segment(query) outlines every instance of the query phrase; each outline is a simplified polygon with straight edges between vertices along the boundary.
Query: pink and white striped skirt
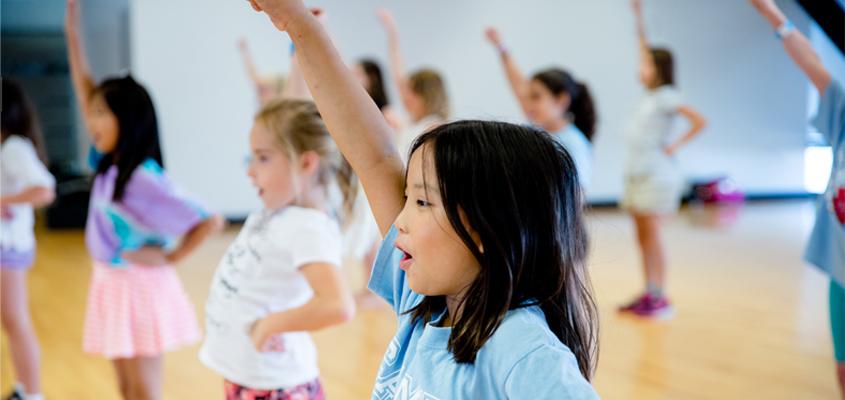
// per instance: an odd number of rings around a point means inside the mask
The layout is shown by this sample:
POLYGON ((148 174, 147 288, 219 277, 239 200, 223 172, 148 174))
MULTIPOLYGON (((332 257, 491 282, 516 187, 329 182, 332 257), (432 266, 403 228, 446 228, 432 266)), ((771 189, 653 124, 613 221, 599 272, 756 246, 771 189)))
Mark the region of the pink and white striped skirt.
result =
POLYGON ((95 261, 90 285, 84 326, 83 349, 86 353, 96 354, 110 359, 158 356, 167 351, 197 343, 201 337, 194 309, 174 268, 170 266, 151 267, 131 265, 127 267, 115 268, 95 261))

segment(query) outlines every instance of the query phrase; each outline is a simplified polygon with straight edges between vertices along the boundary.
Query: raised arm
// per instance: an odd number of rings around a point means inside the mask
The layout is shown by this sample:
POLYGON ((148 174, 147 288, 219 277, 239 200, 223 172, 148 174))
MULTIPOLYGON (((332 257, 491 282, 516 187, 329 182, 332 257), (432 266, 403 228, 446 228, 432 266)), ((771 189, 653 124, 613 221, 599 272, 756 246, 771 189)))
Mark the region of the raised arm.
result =
POLYGON ((344 64, 323 27, 304 5, 301 0, 251 0, 253 7, 266 12, 278 29, 288 32, 295 44, 300 67, 312 95, 333 138, 361 180, 382 235, 386 234, 404 205, 404 168, 393 142, 393 133, 379 110, 364 89, 344 64))
POLYGON ((65 21, 65 31, 68 50, 68 54, 71 76, 75 94, 81 112, 84 120, 90 131, 89 116, 89 100, 92 93, 96 86, 86 59, 86 55, 83 42, 81 38, 80 19, 80 6, 77 0, 68 0, 67 3, 65 21))
POLYGON ((823 96, 831 80, 831 76, 805 36, 791 25, 785 25, 788 21, 784 14, 777 6, 773 0, 750 0, 751 3, 773 28, 781 31, 783 45, 789 56, 798 66, 823 96))
POLYGON ((388 48, 390 69, 392 78, 399 91, 403 106, 407 111, 409 108, 409 104, 412 93, 409 80, 405 68, 405 64, 401 52, 397 25, 392 13, 385 9, 380 9, 377 14, 385 30, 388 40, 388 48))
POLYGON ((281 98, 290 99, 305 99, 310 100, 312 98, 299 66, 298 58, 295 51, 291 54, 290 61, 290 66, 288 75, 282 92, 280 96, 281 98))
MULTIPOLYGON (((295 47, 293 45, 291 49, 290 66, 288 76, 286 80, 284 88, 281 94, 281 98, 304 99, 313 100, 301 71, 296 53, 295 47)), ((325 20, 325 12, 319 8, 311 8, 312 14, 323 24, 325 20)))
POLYGON ((486 29, 485 33, 488 40, 499 52, 500 58, 513 94, 519 103, 524 113, 527 114, 528 90, 529 82, 504 44, 499 33, 496 28, 491 27, 486 29))
POLYGON ((262 79, 255 64, 250 52, 248 43, 245 39, 241 38, 238 43, 238 46, 241 57, 249 79, 252 84, 258 104, 263 105, 276 97, 276 93, 275 82, 268 82, 262 79))
POLYGON ((255 87, 259 87, 261 84, 261 78, 258 72, 253 59, 250 52, 248 43, 245 38, 241 38, 238 42, 238 49, 245 69, 247 73, 248 77, 255 87))
POLYGON ((638 50, 642 62, 646 63, 653 64, 653 58, 651 54, 649 43, 646 35, 644 19, 642 13, 642 7, 641 0, 631 0, 631 4, 635 20, 637 38, 638 50))

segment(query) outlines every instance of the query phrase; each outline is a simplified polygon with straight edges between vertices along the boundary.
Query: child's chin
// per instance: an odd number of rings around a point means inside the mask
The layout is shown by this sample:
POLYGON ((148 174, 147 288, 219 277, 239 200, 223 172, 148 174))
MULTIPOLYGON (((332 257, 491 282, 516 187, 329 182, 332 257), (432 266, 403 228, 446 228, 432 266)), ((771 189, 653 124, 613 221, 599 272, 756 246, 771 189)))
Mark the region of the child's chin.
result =
POLYGON ((408 279, 408 285, 411 290, 415 293, 426 296, 438 296, 442 293, 437 293, 430 290, 416 280, 411 276, 406 275, 406 279, 408 279))

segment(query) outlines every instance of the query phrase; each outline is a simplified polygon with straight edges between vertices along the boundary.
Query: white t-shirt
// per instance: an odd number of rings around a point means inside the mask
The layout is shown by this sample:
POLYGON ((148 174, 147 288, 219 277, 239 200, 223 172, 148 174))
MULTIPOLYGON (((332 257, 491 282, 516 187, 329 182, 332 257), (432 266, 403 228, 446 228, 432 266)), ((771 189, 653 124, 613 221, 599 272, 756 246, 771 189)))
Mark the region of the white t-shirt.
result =
MULTIPOLYGON (((28 139, 15 135, 10 135, 0 146, 0 173, 2 177, 0 183, 0 192, 4 196, 13 195, 34 186, 53 188, 55 184, 55 180, 40 160, 33 145, 28 139)), ((12 215, 10 219, 3 218, 0 233, 3 248, 22 252, 34 250, 35 240, 33 231, 34 219, 33 207, 29 204, 15 204, 7 206, 12 215)))
POLYGON ((342 244, 340 230, 337 222, 324 213, 313 209, 290 206, 280 210, 264 210, 252 213, 222 259, 214 276, 206 306, 206 337, 200 352, 200 359, 207 366, 234 383, 254 389, 276 389, 293 387, 316 379, 318 374, 316 349, 308 332, 289 332, 278 336, 285 350, 277 352, 258 352, 251 341, 250 330, 254 323, 269 314, 302 306, 312 298, 314 292, 299 270, 302 266, 317 262, 340 265, 342 244))
POLYGON ((678 108, 682 105, 682 99, 679 92, 673 87, 669 85, 665 85, 647 92, 640 102, 627 132, 628 152, 628 159, 626 171, 628 175, 636 175, 660 173, 671 173, 676 169, 673 158, 665 154, 663 150, 670 142, 673 133, 674 123, 678 108))
POLYGON ((570 123, 567 127, 557 132, 551 133, 554 139, 564 146, 564 148, 568 151, 574 162, 578 173, 579 180, 584 191, 588 190, 590 186, 592 174, 592 162, 593 158, 592 149, 592 145, 585 135, 574 124, 570 123))

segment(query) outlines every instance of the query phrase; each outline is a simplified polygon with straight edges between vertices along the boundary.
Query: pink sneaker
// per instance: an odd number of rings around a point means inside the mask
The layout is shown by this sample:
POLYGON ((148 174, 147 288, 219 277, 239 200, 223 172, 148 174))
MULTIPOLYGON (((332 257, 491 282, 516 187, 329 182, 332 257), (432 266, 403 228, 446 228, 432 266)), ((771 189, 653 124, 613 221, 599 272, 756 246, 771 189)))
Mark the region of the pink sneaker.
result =
POLYGON ((659 297, 655 297, 647 293, 646 293, 632 303, 622 307, 618 310, 621 312, 629 312, 638 316, 663 320, 671 318, 674 314, 674 310, 669 301, 665 296, 659 297))
POLYGON ((647 293, 640 296, 631 302, 618 308, 618 312, 632 312, 643 307, 646 299, 650 297, 647 293))

